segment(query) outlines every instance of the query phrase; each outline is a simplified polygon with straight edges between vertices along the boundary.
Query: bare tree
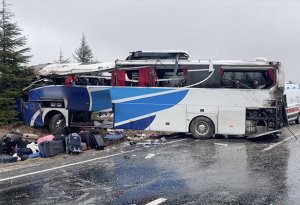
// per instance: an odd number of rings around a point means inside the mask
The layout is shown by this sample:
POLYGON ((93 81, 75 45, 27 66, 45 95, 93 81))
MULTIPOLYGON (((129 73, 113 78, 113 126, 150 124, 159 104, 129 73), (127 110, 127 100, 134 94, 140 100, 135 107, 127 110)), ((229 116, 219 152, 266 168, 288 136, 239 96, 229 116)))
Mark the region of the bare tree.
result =
POLYGON ((62 49, 60 46, 59 59, 54 61, 56 63, 62 64, 65 63, 70 63, 70 59, 68 58, 66 59, 64 58, 62 49))

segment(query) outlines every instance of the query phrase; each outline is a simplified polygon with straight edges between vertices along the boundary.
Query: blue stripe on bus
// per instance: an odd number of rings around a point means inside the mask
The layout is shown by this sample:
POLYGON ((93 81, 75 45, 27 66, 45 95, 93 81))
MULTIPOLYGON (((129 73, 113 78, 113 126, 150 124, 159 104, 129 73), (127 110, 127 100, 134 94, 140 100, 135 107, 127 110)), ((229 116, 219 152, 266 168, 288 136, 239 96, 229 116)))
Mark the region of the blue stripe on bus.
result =
POLYGON ((135 100, 130 101, 122 103, 116 103, 115 106, 115 123, 121 122, 127 120, 145 115, 155 112, 161 111, 172 107, 179 103, 186 95, 188 91, 189 90, 182 90, 177 92, 161 95, 135 100))
POLYGON ((40 127, 44 125, 42 118, 42 113, 40 113, 35 120, 34 123, 33 127, 40 127))
POLYGON ((136 88, 132 87, 128 88, 124 87, 113 87, 109 90, 111 91, 111 96, 112 100, 124 99, 125 98, 133 97, 150 94, 158 93, 171 90, 174 90, 174 88, 136 88))
POLYGON ((148 117, 138 120, 134 121, 124 124, 117 126, 115 126, 115 129, 128 129, 141 130, 145 130, 153 121, 156 116, 155 115, 153 116, 148 117))

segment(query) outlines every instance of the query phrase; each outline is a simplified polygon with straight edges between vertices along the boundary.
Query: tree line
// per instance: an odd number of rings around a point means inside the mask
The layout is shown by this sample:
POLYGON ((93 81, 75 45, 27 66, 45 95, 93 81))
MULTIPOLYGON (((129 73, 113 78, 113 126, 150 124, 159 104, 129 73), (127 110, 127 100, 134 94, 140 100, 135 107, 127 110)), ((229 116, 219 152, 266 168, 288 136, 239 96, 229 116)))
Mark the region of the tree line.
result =
MULTIPOLYGON (((15 99, 23 95, 23 88, 29 85, 33 80, 34 76, 32 70, 28 69, 28 64, 33 56, 29 54, 31 49, 27 45, 27 37, 22 34, 22 30, 13 19, 14 15, 12 11, 9 9, 9 5, 6 0, 1 0, 0 11, 0 126, 16 123, 20 117, 16 107, 15 99)), ((74 52, 73 57, 79 62, 88 63, 93 61, 93 53, 87 42, 84 34, 82 34, 80 45, 74 52)), ((60 49, 60 53, 58 63, 66 63, 70 61, 69 59, 64 59, 62 49, 60 49)))

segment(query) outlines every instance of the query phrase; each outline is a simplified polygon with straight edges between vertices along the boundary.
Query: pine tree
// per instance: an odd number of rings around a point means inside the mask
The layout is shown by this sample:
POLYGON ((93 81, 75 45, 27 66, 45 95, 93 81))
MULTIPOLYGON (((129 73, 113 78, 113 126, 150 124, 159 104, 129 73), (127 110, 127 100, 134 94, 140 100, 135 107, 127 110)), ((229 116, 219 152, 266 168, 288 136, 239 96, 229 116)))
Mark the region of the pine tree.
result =
POLYGON ((69 58, 65 59, 64 59, 62 50, 60 47, 59 60, 56 60, 53 62, 61 64, 66 63, 70 63, 70 59, 69 58))
POLYGON ((24 69, 26 64, 28 63, 31 57, 30 55, 26 55, 30 50, 30 48, 26 47, 27 39, 25 36, 22 36, 22 30, 18 27, 17 23, 12 21, 13 13, 9 10, 8 5, 6 0, 2 0, 1 4, 0 17, 0 125, 7 124, 11 124, 17 120, 17 114, 15 107, 14 99, 20 95, 23 87, 29 84, 31 80, 32 73, 29 69, 24 69))
POLYGON ((73 54, 73 57, 79 62, 85 63, 89 63, 93 61, 93 55, 92 51, 88 45, 85 36, 83 32, 82 37, 80 47, 75 50, 75 54, 73 54))
POLYGON ((8 9, 8 3, 7 5, 6 0, 2 0, 2 7, 0 11, 0 62, 4 64, 9 65, 11 69, 16 69, 20 68, 24 64, 28 63, 31 56, 25 54, 30 51, 30 48, 26 47, 25 46, 27 42, 27 38, 24 36, 22 36, 22 30, 18 27, 17 23, 12 21, 12 17, 15 15, 8 9))

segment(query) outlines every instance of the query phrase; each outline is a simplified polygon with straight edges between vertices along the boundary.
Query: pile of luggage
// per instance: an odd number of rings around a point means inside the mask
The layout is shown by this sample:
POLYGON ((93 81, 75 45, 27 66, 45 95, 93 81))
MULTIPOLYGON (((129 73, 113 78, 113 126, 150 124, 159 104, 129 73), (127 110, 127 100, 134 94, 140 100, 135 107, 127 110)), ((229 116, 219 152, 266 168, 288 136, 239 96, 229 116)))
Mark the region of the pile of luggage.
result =
POLYGON ((86 150, 92 149, 96 149, 98 150, 103 149, 106 145, 101 135, 95 135, 88 131, 82 131, 79 133, 72 133, 68 135, 62 135, 58 136, 48 135, 40 138, 33 142, 30 142, 24 138, 22 133, 15 132, 11 132, 5 135, 0 142, 0 163, 8 163, 26 160, 26 159, 31 158, 41 157, 43 158, 56 156, 56 155, 65 153, 72 154, 78 154, 86 150))

